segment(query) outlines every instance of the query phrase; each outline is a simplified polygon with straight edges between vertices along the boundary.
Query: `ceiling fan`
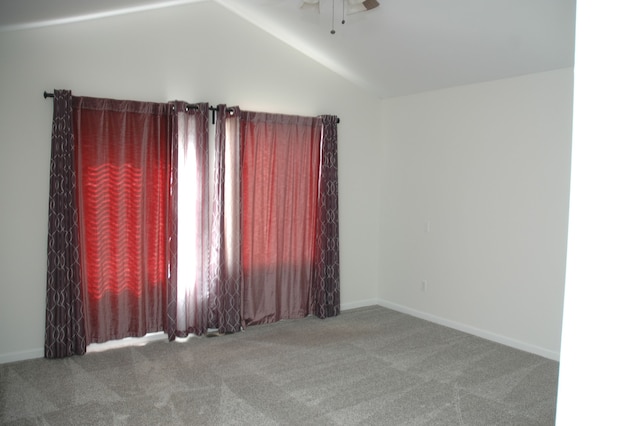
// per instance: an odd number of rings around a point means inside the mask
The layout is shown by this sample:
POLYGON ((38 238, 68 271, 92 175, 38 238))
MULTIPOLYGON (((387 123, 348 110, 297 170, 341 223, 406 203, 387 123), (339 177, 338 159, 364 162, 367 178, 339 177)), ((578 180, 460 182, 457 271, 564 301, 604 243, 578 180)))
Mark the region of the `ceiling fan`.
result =
MULTIPOLYGON (((342 0, 342 19, 341 23, 345 25, 345 16, 356 13, 367 11, 375 8, 379 6, 378 0, 342 0)), ((301 8, 306 9, 314 9, 320 12, 320 0, 302 0, 301 8)), ((332 23, 331 34, 335 34, 335 29, 333 23, 335 19, 335 6, 336 0, 331 0, 332 16, 332 23)))

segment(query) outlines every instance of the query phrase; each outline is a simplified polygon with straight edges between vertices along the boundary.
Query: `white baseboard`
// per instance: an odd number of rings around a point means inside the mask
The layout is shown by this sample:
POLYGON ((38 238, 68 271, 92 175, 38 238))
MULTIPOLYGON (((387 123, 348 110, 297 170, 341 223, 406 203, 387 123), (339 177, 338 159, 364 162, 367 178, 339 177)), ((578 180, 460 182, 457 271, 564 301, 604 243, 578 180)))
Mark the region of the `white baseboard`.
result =
POLYGON ((558 362, 560 358, 560 353, 523 342, 482 329, 453 321, 391 302, 383 300, 378 300, 377 304, 384 307, 419 318, 438 324, 483 338, 498 343, 541 356, 558 362))
POLYGON ((380 303, 379 299, 365 299, 367 300, 363 300, 354 302, 345 303, 341 303, 340 307, 341 311, 345 311, 353 309, 362 308, 360 307, 375 306, 380 304, 380 303))
POLYGON ((0 364, 11 363, 11 362, 22 361, 31 359, 42 358, 44 357, 44 348, 38 349, 33 349, 25 351, 14 352, 5 354, 0 354, 0 364))

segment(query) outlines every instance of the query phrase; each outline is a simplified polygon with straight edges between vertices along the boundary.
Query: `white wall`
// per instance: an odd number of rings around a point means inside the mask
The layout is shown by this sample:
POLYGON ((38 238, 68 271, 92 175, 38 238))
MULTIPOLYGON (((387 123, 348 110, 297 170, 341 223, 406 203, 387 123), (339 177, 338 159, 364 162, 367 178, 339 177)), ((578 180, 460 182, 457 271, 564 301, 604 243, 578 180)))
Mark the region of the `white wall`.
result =
POLYGON ((214 2, 201 3, 53 27, 0 33, 0 195, 1 199, 0 224, 0 363, 43 355, 47 232, 48 182, 52 102, 41 97, 44 90, 71 89, 76 95, 157 101, 180 99, 190 102, 205 101, 238 105, 246 109, 306 115, 329 113, 339 115, 339 150, 342 302, 349 306, 376 298, 378 276, 374 266, 377 260, 379 195, 377 166, 380 153, 377 125, 378 101, 299 53, 245 22, 214 2))
POLYGON ((638 341, 640 322, 640 137, 638 100, 640 96, 640 63, 636 54, 640 37, 640 4, 623 0, 600 2, 579 0, 577 9, 574 120, 569 231, 562 342, 556 424, 560 426, 587 425, 640 425, 637 388, 640 381, 640 345, 638 341))
POLYGON ((382 109, 385 156, 382 174, 380 257, 380 297, 382 304, 554 359, 559 358, 567 232, 572 110, 572 69, 556 71, 426 93, 383 101, 382 109))
POLYGON ((342 303, 344 308, 379 303, 554 358, 558 356, 563 292, 568 195, 572 70, 564 70, 381 101, 367 94, 211 1, 189 5, 53 27, 0 33, 0 272, 0 362, 43 356, 48 178, 52 101, 42 99, 42 91, 65 87, 78 95, 156 101, 177 99, 239 105, 246 109, 309 115, 329 113, 340 115, 339 147, 342 303), (421 292, 421 280, 427 280, 426 292, 421 292), (429 220, 431 233, 422 232, 429 220))

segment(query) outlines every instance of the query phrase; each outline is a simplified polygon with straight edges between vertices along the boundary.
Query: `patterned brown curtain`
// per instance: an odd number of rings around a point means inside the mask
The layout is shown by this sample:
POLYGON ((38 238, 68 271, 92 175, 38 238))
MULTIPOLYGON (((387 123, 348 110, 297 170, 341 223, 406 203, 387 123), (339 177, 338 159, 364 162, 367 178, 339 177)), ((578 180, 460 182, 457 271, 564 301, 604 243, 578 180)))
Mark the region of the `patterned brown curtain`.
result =
POLYGON ((241 330, 241 293, 242 275, 240 251, 241 245, 240 192, 240 163, 241 153, 240 144, 227 143, 228 139, 236 140, 239 130, 238 109, 228 110, 225 105, 217 105, 216 135, 212 149, 211 193, 212 197, 212 242, 211 246, 213 267, 212 274, 212 287, 209 300, 209 323, 221 333, 233 333, 241 330))
POLYGON ((83 313, 83 297, 80 278, 80 257, 77 243, 78 239, 78 213, 75 194, 76 192, 75 153, 72 114, 72 93, 66 90, 54 90, 54 97, 51 148, 48 227, 45 344, 45 358, 57 358, 84 354, 86 350, 85 321, 83 313))
POLYGON ((338 120, 336 116, 323 115, 322 120, 322 136, 318 204, 314 273, 314 278, 312 284, 312 307, 314 315, 320 318, 332 317, 338 315, 340 311, 340 283, 338 200, 338 163, 337 126, 338 120))

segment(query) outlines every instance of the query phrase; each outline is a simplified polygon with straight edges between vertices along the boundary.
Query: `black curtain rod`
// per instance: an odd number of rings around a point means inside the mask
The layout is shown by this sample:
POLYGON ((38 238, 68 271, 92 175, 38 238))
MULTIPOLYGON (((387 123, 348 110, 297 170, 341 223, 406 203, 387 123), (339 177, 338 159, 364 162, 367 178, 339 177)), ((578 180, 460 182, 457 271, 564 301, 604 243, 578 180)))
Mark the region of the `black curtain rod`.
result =
MULTIPOLYGON (((200 108, 198 104, 187 104, 186 107, 187 110, 192 110, 200 108)), ((217 109, 217 107, 209 106, 209 110, 214 111, 218 110, 217 109)))
MULTIPOLYGON (((197 104, 188 104, 187 103, 186 108, 190 110, 199 108, 199 105, 197 104)), ((43 95, 45 99, 48 98, 53 98, 54 96, 54 94, 46 91, 44 91, 43 95)), ((210 105, 209 110, 216 110, 218 109, 211 106, 210 105)))
MULTIPOLYGON (((49 98, 53 98, 55 94, 48 92, 45 90, 43 94, 44 99, 49 98)), ((187 104, 186 107, 188 109, 197 109, 199 106, 196 104, 187 104)), ((217 112, 217 107, 210 106, 209 109, 210 111, 217 112)), ((215 123, 215 115, 212 114, 213 123, 215 123)), ((340 123, 340 119, 338 118, 337 117, 337 121, 338 125, 340 123)))

